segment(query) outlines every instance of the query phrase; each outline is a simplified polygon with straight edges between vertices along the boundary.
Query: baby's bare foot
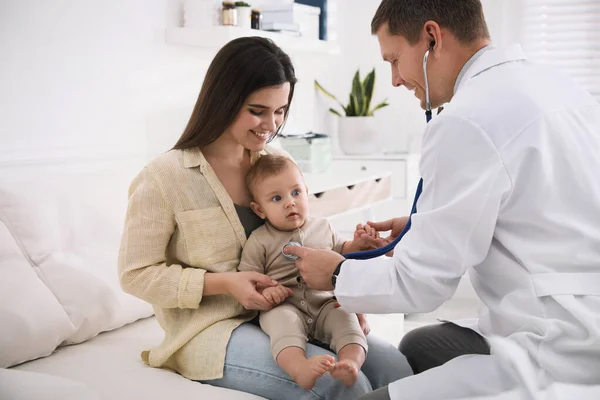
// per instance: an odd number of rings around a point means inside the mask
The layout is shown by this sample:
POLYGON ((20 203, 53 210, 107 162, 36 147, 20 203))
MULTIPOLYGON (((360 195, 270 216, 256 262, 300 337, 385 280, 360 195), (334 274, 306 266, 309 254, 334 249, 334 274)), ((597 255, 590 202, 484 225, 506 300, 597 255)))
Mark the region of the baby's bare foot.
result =
POLYGON ((295 374, 292 377, 297 384, 305 389, 309 390, 313 388, 317 379, 327 372, 335 362, 334 358, 328 355, 318 355, 320 356, 315 356, 305 361, 303 365, 298 367, 295 374))
POLYGON ((354 384, 358 378, 359 368, 355 361, 346 359, 347 360, 341 360, 331 367, 330 372, 332 377, 341 381, 347 386, 350 386, 354 384))

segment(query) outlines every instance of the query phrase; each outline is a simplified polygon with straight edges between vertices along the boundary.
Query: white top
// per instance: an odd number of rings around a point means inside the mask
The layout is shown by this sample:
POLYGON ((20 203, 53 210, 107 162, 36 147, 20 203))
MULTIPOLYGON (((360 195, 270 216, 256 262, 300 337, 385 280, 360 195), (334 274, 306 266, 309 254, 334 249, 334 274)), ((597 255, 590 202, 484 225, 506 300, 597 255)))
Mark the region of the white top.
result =
POLYGON ((337 281, 336 295, 343 308, 351 312, 369 313, 428 312, 436 309, 453 295, 462 276, 468 270, 475 290, 487 308, 477 325, 483 335, 504 337, 522 346, 539 368, 540 379, 577 383, 600 382, 600 105, 586 92, 562 75, 527 61, 518 45, 505 50, 489 49, 467 71, 453 99, 427 127, 423 139, 420 172, 424 180, 424 190, 418 202, 411 229, 396 247, 394 257, 362 261, 350 260, 345 262, 337 281))

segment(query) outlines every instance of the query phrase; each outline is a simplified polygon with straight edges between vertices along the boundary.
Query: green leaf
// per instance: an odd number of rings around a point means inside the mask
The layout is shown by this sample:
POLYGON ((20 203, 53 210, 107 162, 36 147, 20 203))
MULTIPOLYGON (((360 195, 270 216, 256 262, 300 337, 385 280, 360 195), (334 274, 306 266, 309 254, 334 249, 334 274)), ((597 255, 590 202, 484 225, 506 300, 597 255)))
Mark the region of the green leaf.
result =
POLYGON ((346 108, 343 103, 342 103, 333 95, 325 89, 315 80, 314 84, 316 89, 326 96, 335 101, 345 110, 346 108))
POLYGON ((355 95, 354 94, 350 94, 350 102, 352 105, 352 115, 346 115, 349 116, 361 116, 360 113, 361 110, 360 110, 358 101, 355 95))
POLYGON ((342 115, 336 110, 332 108, 330 108, 329 111, 333 114, 338 115, 336 116, 342 117, 342 115))
POLYGON ((356 116, 363 116, 365 112, 364 107, 365 100, 364 97, 364 89, 360 77, 360 72, 358 69, 354 76, 352 86, 352 95, 355 100, 354 108, 356 116))
POLYGON ((389 105, 387 102, 387 99, 380 103, 371 110, 368 115, 371 116, 375 113, 374 112, 389 105))
POLYGON ((339 102, 335 96, 330 93, 319 84, 318 81, 315 80, 314 84, 316 89, 326 96, 334 100, 339 102))
POLYGON ((364 90, 365 102, 364 106, 365 110, 365 114, 363 115, 368 115, 371 104, 373 94, 375 85, 375 69, 373 69, 366 77, 363 84, 364 90))
POLYGON ((343 113, 330 107, 329 112, 342 117, 344 112, 346 117, 365 116, 372 116, 375 111, 388 106, 387 99, 377 105, 372 109, 370 109, 375 87, 376 77, 376 71, 374 68, 365 78, 362 82, 360 78, 360 70, 357 70, 352 81, 352 87, 347 106, 342 103, 334 96, 326 90, 315 80, 314 83, 316 89, 326 96, 335 101, 342 107, 343 113))
POLYGON ((346 116, 350 116, 354 115, 354 110, 352 102, 352 95, 350 94, 349 96, 348 105, 344 107, 344 109, 346 116))

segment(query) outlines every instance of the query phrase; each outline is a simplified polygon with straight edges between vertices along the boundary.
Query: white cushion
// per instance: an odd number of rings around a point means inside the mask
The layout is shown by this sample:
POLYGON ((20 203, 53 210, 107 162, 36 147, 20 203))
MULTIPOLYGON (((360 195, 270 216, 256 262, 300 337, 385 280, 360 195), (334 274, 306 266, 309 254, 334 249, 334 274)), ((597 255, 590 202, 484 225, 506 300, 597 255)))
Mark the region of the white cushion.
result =
POLYGON ((0 208, 14 237, 22 243, 24 250, 44 281, 66 311, 74 327, 74 332, 64 343, 80 343, 103 331, 114 329, 153 313, 150 305, 123 292, 118 284, 117 267, 118 250, 127 203, 127 187, 141 167, 116 164, 112 168, 99 171, 85 172, 73 169, 48 173, 39 168, 33 176, 17 175, 17 179, 5 179, 0 186, 0 208))
POLYGON ((133 400, 137 399, 152 400, 179 399, 257 400, 262 398, 249 394, 216 387, 189 380, 169 370, 153 368, 146 365, 141 361, 140 353, 144 350, 159 344, 164 337, 164 333, 153 316, 113 331, 104 333, 82 344, 60 347, 52 356, 22 364, 14 368, 21 371, 47 373, 83 383, 98 395, 100 399, 113 400, 133 400))
POLYGON ((24 257, 20 248, 10 234, 6 226, 0 220, 0 367, 6 367, 50 354, 58 345, 74 333, 74 329, 64 309, 53 294, 40 279, 32 267, 24 257))
POLYGON ((0 399, 6 400, 97 400, 98 396, 87 388, 84 384, 66 379, 50 375, 30 372, 26 372, 9 369, 0 369, 0 399))

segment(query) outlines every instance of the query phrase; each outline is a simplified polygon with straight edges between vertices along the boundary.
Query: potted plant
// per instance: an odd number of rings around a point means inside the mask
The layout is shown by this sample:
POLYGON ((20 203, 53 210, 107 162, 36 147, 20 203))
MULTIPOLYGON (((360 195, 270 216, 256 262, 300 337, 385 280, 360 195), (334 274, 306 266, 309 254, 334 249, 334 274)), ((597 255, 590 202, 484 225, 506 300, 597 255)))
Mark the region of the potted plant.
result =
POLYGON ((237 12, 237 16, 238 26, 242 28, 249 29, 251 28, 251 4, 241 1, 236 1, 235 5, 237 12))
POLYGON ((338 139, 340 147, 345 154, 369 154, 378 151, 378 146, 383 130, 377 126, 374 116, 375 111, 388 106, 387 99, 373 107, 371 107, 376 76, 374 68, 362 81, 360 75, 360 69, 355 74, 352 83, 352 87, 347 105, 343 104, 333 95, 322 87, 317 80, 315 84, 316 89, 328 97, 336 101, 341 107, 343 112, 330 107, 329 111, 339 117, 338 139))

